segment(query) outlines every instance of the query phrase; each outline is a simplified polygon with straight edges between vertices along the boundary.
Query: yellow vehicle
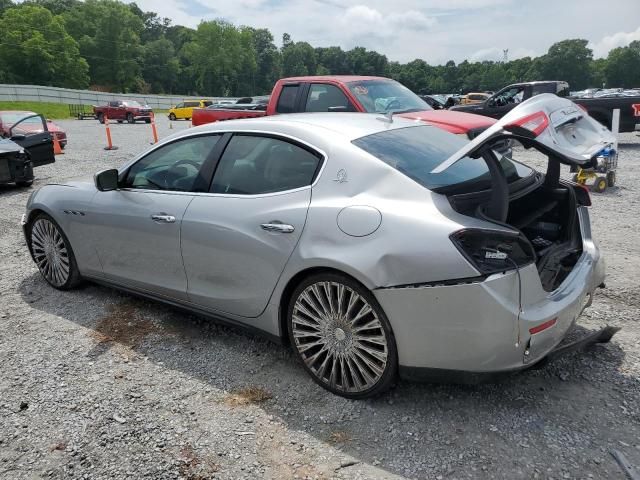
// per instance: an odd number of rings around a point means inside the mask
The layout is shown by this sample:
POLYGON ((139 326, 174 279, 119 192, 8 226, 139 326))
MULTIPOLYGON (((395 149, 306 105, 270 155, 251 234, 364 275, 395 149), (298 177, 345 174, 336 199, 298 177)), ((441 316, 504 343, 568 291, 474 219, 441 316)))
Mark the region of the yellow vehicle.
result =
POLYGON ((169 110, 169 119, 173 121, 179 119, 183 119, 190 120, 192 116, 194 108, 204 108, 208 106, 212 105, 213 102, 209 100, 187 100, 174 106, 169 110))
POLYGON ((616 151, 607 146, 596 159, 592 168, 577 168, 577 172, 572 176, 572 180, 576 183, 587 186, 588 182, 593 181, 590 187, 591 190, 598 193, 602 193, 609 187, 614 187, 616 182, 616 173, 618 162, 618 156, 616 151))
POLYGON ((463 104, 471 104, 480 103, 486 101, 490 96, 489 94, 483 93, 477 93, 473 92, 471 93, 466 94, 468 95, 463 96, 460 103, 463 104))

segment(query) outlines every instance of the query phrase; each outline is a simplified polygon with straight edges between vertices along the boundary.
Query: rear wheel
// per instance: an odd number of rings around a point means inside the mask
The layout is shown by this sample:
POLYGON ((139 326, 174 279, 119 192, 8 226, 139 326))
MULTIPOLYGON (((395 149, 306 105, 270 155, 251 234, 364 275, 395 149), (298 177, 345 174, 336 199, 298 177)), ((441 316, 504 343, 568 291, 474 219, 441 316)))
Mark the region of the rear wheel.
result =
POLYGON ((152 123, 151 122, 151 120, 152 119, 149 118, 145 119, 145 123, 148 124, 152 123))
POLYGON ((82 281, 70 243, 57 223, 49 216, 45 214, 39 214, 30 225, 30 241, 34 259, 39 270, 46 281, 56 289, 67 290, 75 287, 82 281))
POLYGON ((288 325, 291 344, 304 366, 315 382, 333 393, 348 398, 359 399, 374 396, 383 392, 393 385, 397 374, 397 350, 392 330, 386 316, 373 295, 363 286, 342 274, 318 274, 310 277, 301 283, 293 293, 288 310, 288 325))
POLYGON ((128 123, 131 124, 133 124, 135 121, 133 115, 130 113, 128 113, 126 118, 128 123))
POLYGON ((104 114, 102 113, 98 113, 97 118, 99 122, 99 123, 104 124, 104 114))
POLYGON ((594 192, 601 193, 605 191, 607 187, 607 178, 602 176, 598 176, 595 181, 592 188, 594 192))
POLYGON ((16 182, 16 185, 22 187, 29 187, 33 184, 33 180, 29 180, 25 181, 20 181, 16 182))
POLYGON ((616 175, 615 171, 611 171, 607 173, 607 186, 610 187, 614 187, 616 182, 616 175))

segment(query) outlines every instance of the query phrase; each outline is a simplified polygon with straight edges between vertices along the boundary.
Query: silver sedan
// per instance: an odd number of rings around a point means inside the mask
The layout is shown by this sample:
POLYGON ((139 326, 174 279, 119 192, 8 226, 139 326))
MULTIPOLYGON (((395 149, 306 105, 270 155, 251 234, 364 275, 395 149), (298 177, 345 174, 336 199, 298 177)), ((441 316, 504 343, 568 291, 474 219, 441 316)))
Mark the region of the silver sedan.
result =
POLYGON ((588 165, 614 137, 568 100, 541 94, 519 106, 472 142, 423 123, 385 116, 338 113, 288 115, 210 124, 171 136, 120 168, 64 184, 45 186, 30 196, 23 222, 28 247, 44 279, 56 289, 71 289, 84 280, 107 284, 229 323, 242 325, 290 344, 311 377, 330 392, 356 399, 384 392, 400 377, 472 382, 497 373, 526 368, 544 359, 564 338, 604 279, 604 264, 590 230, 587 193, 582 187, 559 180, 559 164, 588 165), (544 175, 497 153, 491 146, 512 138, 549 156, 549 167, 544 175))

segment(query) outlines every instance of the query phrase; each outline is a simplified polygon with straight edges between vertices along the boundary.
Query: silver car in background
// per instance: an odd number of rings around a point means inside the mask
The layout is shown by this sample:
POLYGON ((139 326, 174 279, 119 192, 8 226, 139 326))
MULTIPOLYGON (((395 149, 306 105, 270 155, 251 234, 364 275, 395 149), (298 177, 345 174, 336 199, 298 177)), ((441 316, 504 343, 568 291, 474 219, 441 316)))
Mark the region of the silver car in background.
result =
MULTIPOLYGON (((339 113, 289 115, 209 124, 170 136, 118 170, 106 170, 89 179, 42 187, 29 198, 23 224, 29 250, 45 280, 57 289, 70 289, 84 279, 107 284, 229 323, 239 324, 291 344, 308 373, 321 386, 344 397, 363 398, 385 391, 399 376, 450 381, 477 381, 497 373, 522 369, 542 361, 565 337, 604 279, 604 264, 591 233, 588 210, 589 195, 582 187, 559 180, 560 164, 587 165, 614 137, 568 100, 542 94, 523 103, 472 142, 423 123, 385 116, 339 113), (549 156, 546 176, 495 152, 491 145, 512 138, 549 156)), ((607 340, 611 331, 589 336, 588 341, 607 340)))

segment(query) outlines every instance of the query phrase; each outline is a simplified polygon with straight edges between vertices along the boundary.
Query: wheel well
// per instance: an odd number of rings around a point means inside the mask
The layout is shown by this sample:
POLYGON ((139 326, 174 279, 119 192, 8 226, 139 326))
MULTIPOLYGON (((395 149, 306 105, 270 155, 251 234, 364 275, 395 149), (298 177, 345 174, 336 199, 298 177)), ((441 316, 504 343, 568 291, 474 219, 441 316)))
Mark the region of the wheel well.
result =
POLYGON ((346 276, 359 283, 363 283, 357 279, 341 270, 325 267, 313 267, 299 272, 290 279, 284 289, 280 299, 279 310, 278 316, 279 314, 280 337, 283 345, 290 345, 287 321, 287 312, 292 293, 300 283, 310 276, 322 273, 334 273, 346 276))

